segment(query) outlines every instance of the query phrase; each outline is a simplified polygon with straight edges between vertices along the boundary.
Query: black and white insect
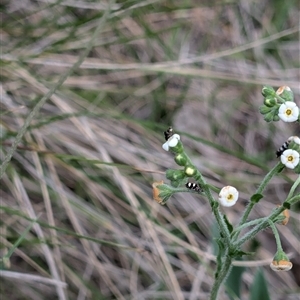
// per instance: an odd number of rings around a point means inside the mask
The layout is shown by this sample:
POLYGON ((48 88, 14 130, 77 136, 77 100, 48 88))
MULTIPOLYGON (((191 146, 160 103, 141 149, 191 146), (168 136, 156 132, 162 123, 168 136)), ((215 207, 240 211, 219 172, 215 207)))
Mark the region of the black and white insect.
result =
POLYGON ((170 127, 165 131, 164 132, 164 136, 166 141, 174 134, 173 129, 174 128, 170 127))
POLYGON ((187 186, 185 187, 191 190, 193 190, 199 193, 203 191, 202 189, 197 183, 187 182, 185 186, 187 186))
POLYGON ((281 156, 282 155, 284 151, 288 149, 289 145, 293 139, 293 137, 290 137, 276 152, 276 154, 277 158, 281 156))

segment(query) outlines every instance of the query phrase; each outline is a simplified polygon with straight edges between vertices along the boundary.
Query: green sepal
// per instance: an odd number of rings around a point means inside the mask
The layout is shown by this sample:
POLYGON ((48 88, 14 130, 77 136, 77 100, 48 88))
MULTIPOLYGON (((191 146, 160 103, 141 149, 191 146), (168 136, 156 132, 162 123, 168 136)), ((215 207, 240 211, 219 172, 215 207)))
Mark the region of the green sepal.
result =
POLYGON ((175 147, 169 147, 170 151, 176 154, 179 154, 184 152, 184 150, 182 142, 181 143, 180 139, 175 147))
POLYGON ((250 202, 257 203, 260 201, 261 198, 262 200, 263 196, 262 194, 255 194, 253 195, 252 196, 250 200, 252 201, 250 202))
POLYGON ((265 105, 261 105, 259 108, 259 112, 264 115, 270 112, 271 110, 272 112, 272 107, 269 107, 264 104, 265 105))
POLYGON ((293 140, 292 140, 289 145, 289 149, 290 149, 300 152, 300 145, 293 140))
POLYGON ((187 163, 187 155, 183 152, 184 153, 180 153, 176 154, 176 157, 175 155, 174 159, 177 165, 181 166, 185 166, 187 163))
POLYGON ((273 261, 280 261, 284 260, 286 261, 290 261, 288 257, 284 251, 280 249, 278 250, 277 251, 273 259, 273 261))
POLYGON ((171 180, 171 182, 170 182, 172 187, 178 187, 182 185, 184 180, 185 179, 180 179, 182 180, 171 180))
POLYGON ((278 109, 274 109, 274 106, 271 111, 265 114, 264 115, 264 119, 267 123, 268 122, 274 121, 274 120, 278 113, 278 109))
POLYGON ((165 204, 174 193, 173 189, 168 185, 166 184, 160 184, 162 185, 157 185, 157 187, 155 188, 159 189, 159 197, 163 201, 159 202, 161 205, 165 205, 165 204))
POLYGON ((171 181, 176 181, 184 179, 186 175, 185 174, 183 170, 179 170, 169 169, 166 171, 166 178, 170 180, 171 181))
POLYGON ((273 87, 269 86, 264 86, 262 89, 262 94, 264 97, 271 96, 275 96, 276 94, 275 89, 274 91, 273 87))
POLYGON ((294 96, 292 90, 285 89, 279 96, 285 100, 288 101, 294 102, 294 96))
POLYGON ((276 98, 269 96, 265 98, 264 101, 265 106, 270 107, 270 108, 276 105, 277 103, 277 102, 276 98))

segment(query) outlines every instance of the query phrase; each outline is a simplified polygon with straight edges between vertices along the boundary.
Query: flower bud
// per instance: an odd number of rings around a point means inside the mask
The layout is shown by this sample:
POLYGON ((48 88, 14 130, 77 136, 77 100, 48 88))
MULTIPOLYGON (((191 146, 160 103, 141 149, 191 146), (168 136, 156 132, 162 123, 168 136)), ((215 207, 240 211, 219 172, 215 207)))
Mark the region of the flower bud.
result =
POLYGON ((294 96, 292 90, 287 86, 282 86, 277 89, 276 94, 282 98, 286 101, 292 101, 293 103, 294 99, 294 96))
POLYGON ((152 184, 153 190, 153 197, 155 201, 162 205, 164 205, 171 196, 172 196, 173 192, 169 186, 163 183, 163 181, 159 181, 161 182, 155 182, 152 184))
POLYGON ((282 213, 282 214, 285 218, 281 223, 282 225, 286 225, 288 223, 289 219, 289 212, 286 208, 282 213))
POLYGON ((174 159, 176 163, 180 166, 185 166, 187 162, 187 157, 185 153, 180 153, 176 155, 174 159))
POLYGON ((264 104, 268 107, 272 107, 276 105, 277 103, 276 99, 273 97, 269 96, 264 99, 264 104))
POLYGON ((276 95, 275 91, 272 87, 268 86, 264 86, 262 89, 262 95, 265 97, 270 96, 274 96, 276 95))
POLYGON ((270 268, 274 271, 289 271, 292 267, 293 266, 286 254, 281 250, 278 250, 274 257, 272 263, 271 261, 270 268))
MULTIPOLYGON (((281 223, 279 224, 286 225, 288 223, 289 219, 289 213, 288 209, 285 209, 278 217, 278 223, 280 219, 281 223)), ((277 205, 277 207, 281 207, 281 205, 277 205)))
POLYGON ((264 114, 264 120, 267 122, 275 121, 276 119, 275 117, 277 116, 276 112, 276 108, 275 111, 273 108, 272 111, 268 112, 269 113, 264 114))
POLYGON ((185 175, 184 171, 180 170, 168 169, 166 172, 166 178, 172 181, 177 181, 182 179, 185 178, 186 175, 185 175))
POLYGON ((264 115, 270 112, 271 110, 272 112, 272 108, 265 105, 263 105, 259 107, 259 109, 260 113, 264 115))
POLYGON ((189 165, 185 167, 185 172, 186 176, 191 177, 193 177, 197 172, 196 168, 193 166, 189 165))

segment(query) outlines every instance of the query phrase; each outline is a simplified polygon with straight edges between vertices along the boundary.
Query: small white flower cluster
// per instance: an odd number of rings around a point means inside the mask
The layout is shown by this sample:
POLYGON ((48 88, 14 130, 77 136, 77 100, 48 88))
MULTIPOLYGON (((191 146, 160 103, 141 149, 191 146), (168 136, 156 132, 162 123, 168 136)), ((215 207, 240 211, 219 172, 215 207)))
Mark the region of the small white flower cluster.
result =
MULTIPOLYGON (((300 156, 299 152, 296 151, 291 149, 287 149, 282 153, 280 157, 282 164, 283 164, 288 168, 293 169, 299 164, 300 156)), ((291 136, 288 140, 289 143, 293 141, 294 142, 300 146, 300 138, 296 136, 291 136)))
POLYGON ((238 199, 239 193, 235 187, 230 186, 226 186, 222 188, 219 194, 219 201, 222 206, 229 207, 233 206, 237 201, 238 199))
POLYGON ((299 114, 299 108, 296 104, 295 102, 289 101, 284 102, 286 103, 281 104, 281 105, 279 108, 279 112, 278 114, 279 118, 285 122, 293 122, 297 120, 298 120, 299 114))
POLYGON ((173 147, 177 146, 179 139, 180 141, 180 136, 177 134, 173 134, 172 136, 168 138, 168 139, 162 146, 162 147, 165 151, 169 151, 169 147, 173 147))

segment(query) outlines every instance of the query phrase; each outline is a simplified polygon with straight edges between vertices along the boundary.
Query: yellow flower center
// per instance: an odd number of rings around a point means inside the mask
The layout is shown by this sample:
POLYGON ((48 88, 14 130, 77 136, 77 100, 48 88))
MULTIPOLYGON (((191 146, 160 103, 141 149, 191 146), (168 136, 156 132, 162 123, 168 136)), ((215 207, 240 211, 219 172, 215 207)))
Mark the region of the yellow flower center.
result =
POLYGON ((292 110, 291 109, 287 109, 286 112, 287 117, 288 116, 292 115, 292 110))
POLYGON ((293 162, 294 158, 291 154, 290 157, 289 155, 287 159, 289 162, 293 162))
POLYGON ((228 194, 227 199, 229 201, 233 201, 234 199, 234 198, 233 194, 228 194))

